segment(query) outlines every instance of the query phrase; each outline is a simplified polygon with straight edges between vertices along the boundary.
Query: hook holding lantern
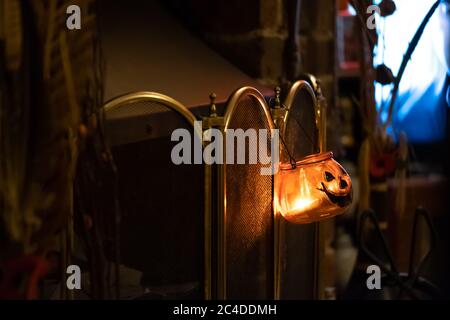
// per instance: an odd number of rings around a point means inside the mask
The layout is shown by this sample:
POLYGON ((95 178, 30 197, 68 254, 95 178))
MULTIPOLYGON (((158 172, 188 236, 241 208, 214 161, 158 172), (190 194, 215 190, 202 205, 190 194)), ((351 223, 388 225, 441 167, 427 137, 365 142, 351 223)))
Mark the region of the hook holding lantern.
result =
MULTIPOLYGON (((275 126, 278 130, 282 125, 284 121, 287 109, 284 105, 281 104, 281 88, 277 86, 274 90, 275 95, 273 99, 269 103, 271 106, 271 112, 275 126)), ((288 147, 284 140, 282 133, 279 137, 285 150, 288 155, 289 159, 292 169, 296 169, 296 161, 290 152, 288 147)))

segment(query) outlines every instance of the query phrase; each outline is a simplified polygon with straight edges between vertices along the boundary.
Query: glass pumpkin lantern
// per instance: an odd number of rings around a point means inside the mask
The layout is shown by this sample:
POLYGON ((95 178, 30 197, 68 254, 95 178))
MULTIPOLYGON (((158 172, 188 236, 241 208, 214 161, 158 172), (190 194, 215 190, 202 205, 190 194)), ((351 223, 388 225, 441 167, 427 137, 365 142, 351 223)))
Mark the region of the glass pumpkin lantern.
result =
POLYGON ((276 208, 287 221, 298 224, 305 224, 318 221, 344 213, 348 208, 352 201, 352 185, 350 177, 343 167, 339 163, 333 159, 333 152, 325 152, 308 156, 292 165, 293 164, 281 164, 279 172, 276 178, 275 203, 276 208))

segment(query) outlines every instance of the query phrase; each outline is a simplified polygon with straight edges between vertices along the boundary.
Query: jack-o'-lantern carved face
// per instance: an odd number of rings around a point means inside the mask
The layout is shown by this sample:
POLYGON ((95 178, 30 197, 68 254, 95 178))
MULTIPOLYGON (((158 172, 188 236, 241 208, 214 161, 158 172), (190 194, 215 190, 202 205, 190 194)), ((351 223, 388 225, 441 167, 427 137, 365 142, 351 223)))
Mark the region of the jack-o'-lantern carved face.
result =
POLYGON ((295 169, 290 165, 281 165, 279 173, 276 178, 276 194, 275 201, 276 208, 288 221, 301 224, 314 222, 344 213, 352 201, 352 185, 350 177, 343 167, 333 159, 333 154, 330 152, 309 156, 296 163, 295 169))

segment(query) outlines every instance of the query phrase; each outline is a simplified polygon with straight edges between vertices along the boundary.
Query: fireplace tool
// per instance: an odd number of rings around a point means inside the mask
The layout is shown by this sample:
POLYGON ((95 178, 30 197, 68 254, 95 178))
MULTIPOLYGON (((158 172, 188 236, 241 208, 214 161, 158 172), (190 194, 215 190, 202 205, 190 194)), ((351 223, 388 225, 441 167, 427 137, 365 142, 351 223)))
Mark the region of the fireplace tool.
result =
POLYGON ((436 232, 431 218, 428 211, 420 207, 415 210, 413 225, 413 230, 410 250, 409 263, 409 270, 405 273, 399 271, 390 252, 388 244, 380 227, 378 219, 374 211, 370 210, 363 212, 360 218, 359 227, 359 235, 358 239, 360 256, 359 255, 360 266, 375 265, 382 270, 381 281, 382 290, 369 291, 365 286, 368 275, 366 274, 365 270, 355 269, 354 273, 346 290, 343 295, 343 299, 383 299, 387 297, 395 299, 419 299, 442 298, 441 290, 432 282, 426 278, 422 276, 426 264, 430 259, 431 255, 436 246, 437 238, 436 232), (415 264, 417 253, 418 228, 420 219, 424 221, 430 236, 430 240, 428 249, 422 257, 415 264), (374 231, 375 242, 370 243, 376 245, 376 249, 368 247, 368 235, 374 231), (384 260, 380 255, 384 256, 384 260))

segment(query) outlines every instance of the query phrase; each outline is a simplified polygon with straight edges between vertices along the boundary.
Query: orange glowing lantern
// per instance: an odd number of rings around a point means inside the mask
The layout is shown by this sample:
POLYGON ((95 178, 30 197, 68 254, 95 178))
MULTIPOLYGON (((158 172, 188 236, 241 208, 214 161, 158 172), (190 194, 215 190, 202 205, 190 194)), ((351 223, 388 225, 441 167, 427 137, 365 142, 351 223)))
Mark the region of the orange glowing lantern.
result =
POLYGON ((287 221, 298 224, 304 224, 314 222, 344 213, 350 205, 352 201, 352 185, 350 177, 343 167, 336 161, 333 158, 332 152, 325 152, 309 156, 299 161, 295 165, 287 164, 281 164, 279 173, 276 178, 276 193, 275 202, 276 208, 283 216, 287 221))

